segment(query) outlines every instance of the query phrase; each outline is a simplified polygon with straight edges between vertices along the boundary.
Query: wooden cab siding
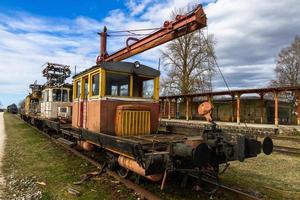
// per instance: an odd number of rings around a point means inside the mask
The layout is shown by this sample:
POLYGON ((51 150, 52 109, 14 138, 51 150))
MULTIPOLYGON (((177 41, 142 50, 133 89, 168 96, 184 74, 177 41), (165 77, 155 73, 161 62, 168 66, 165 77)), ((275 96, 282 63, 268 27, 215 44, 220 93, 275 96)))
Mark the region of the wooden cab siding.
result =
POLYGON ((73 99, 72 122, 72 127, 85 129, 91 132, 122 136, 134 134, 134 135, 154 133, 156 132, 158 127, 159 107, 159 71, 144 65, 139 65, 137 68, 135 63, 123 62, 105 62, 84 71, 78 74, 73 77, 73 99), (141 113, 136 113, 135 118, 127 118, 126 122, 119 117, 117 121, 117 107, 125 105, 131 107, 137 107, 140 105, 148 108, 146 116, 142 115, 143 110, 140 110, 141 113), (109 91, 106 86, 108 80, 118 80, 122 76, 126 78, 130 82, 127 84, 128 90, 128 94, 120 95, 120 88, 117 94, 112 95, 109 91), (153 80, 151 87, 153 87, 153 94, 149 96, 142 94, 141 84, 149 80, 153 80), (130 126, 129 130, 125 131, 126 126, 130 126), (116 123, 122 123, 123 125, 116 126, 116 123), (114 79, 111 78, 115 75, 114 79), (98 80, 98 82, 93 81, 98 80))
POLYGON ((93 132, 107 133, 108 134, 115 135, 115 124, 116 112, 117 106, 122 105, 144 105, 150 107, 150 132, 155 133, 158 127, 159 107, 158 102, 151 101, 137 100, 133 101, 130 98, 126 100, 114 99, 105 100, 100 98, 98 99, 94 99, 82 100, 81 99, 79 103, 78 100, 73 101, 72 122, 72 126, 78 128, 83 128, 93 132))

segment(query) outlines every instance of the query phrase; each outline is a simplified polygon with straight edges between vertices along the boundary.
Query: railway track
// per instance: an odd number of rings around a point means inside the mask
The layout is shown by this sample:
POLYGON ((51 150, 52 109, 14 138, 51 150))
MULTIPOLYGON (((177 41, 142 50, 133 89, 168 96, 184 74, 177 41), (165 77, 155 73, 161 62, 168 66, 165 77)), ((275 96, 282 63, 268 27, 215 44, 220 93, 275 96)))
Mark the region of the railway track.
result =
MULTIPOLYGON (((221 184, 219 185, 217 186, 219 186, 219 190, 224 191, 222 192, 227 192, 235 196, 237 198, 235 199, 248 200, 259 200, 261 199, 255 196, 239 190, 235 189, 231 187, 226 186, 222 184, 221 184)), ((218 185, 217 184, 208 180, 202 180, 205 182, 212 185, 216 186, 218 185)))
MULTIPOLYGON (((276 152, 283 153, 289 155, 300 155, 300 148, 291 147, 276 145, 273 146, 273 151, 276 152)), ((279 136, 273 135, 270 137, 274 140, 288 141, 293 142, 300 142, 300 138, 298 137, 283 136, 279 136)), ((260 136, 258 137, 262 138, 265 136, 260 136)))
MULTIPOLYGON (((125 185, 125 187, 134 191, 140 195, 142 199, 155 200, 162 200, 160 197, 153 193, 138 185, 127 179, 122 178, 115 173, 115 172, 109 170, 105 170, 107 174, 120 182, 125 185)), ((60 142, 55 138, 42 131, 36 127, 29 124, 25 122, 26 124, 37 131, 50 140, 55 144, 62 147, 63 148, 74 155, 83 159, 100 169, 104 166, 103 165, 97 161, 83 154, 79 151, 65 144, 60 142)), ((208 180, 203 180, 206 182, 213 185, 218 186, 221 191, 230 193, 237 197, 237 199, 246 200, 259 200, 260 198, 242 191, 226 186, 222 184, 217 185, 217 183, 212 182, 208 180)), ((21 118, 16 116, 18 119, 23 121, 21 118)))
POLYGON ((298 148, 288 147, 284 146, 280 146, 274 145, 273 148, 274 151, 277 152, 286 154, 291 155, 300 155, 300 149, 298 148))
MULTIPOLYGON (((278 140, 289 141, 296 142, 300 142, 300 137, 285 136, 283 136, 271 135, 270 137, 274 140, 278 140)), ((263 138, 266 136, 259 136, 259 138, 263 138)))
POLYGON ((283 140, 287 141, 300 142, 300 138, 298 137, 283 136, 271 136, 272 139, 277 140, 283 140))
MULTIPOLYGON (((135 191, 137 193, 141 196, 141 198, 152 200, 161 200, 161 198, 145 189, 138 185, 126 179, 122 178, 112 171, 106 171, 108 175, 114 178, 119 181, 123 184, 128 188, 135 191)), ((103 166, 103 165, 96 161, 83 154, 79 151, 66 145, 66 144, 60 142, 56 139, 47 134, 34 126, 30 125, 31 124, 25 123, 40 133, 44 136, 51 140, 53 143, 62 147, 66 150, 74 155, 83 159, 90 163, 96 167, 101 169, 103 166)))

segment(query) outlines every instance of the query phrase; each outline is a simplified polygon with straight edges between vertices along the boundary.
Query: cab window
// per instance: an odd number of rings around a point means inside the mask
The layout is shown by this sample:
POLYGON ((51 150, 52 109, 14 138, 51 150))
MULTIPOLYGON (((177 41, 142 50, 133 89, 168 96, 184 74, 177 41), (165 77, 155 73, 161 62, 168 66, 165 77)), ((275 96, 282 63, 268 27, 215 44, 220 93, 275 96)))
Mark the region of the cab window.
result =
POLYGON ((94 74, 96 75, 92 75, 92 96, 96 96, 99 95, 99 74, 94 74))
POLYGON ((76 89, 75 87, 75 96, 76 98, 80 98, 81 92, 81 85, 80 81, 77 81, 75 85, 76 89))
POLYGON ((72 102, 73 98, 73 94, 72 90, 69 90, 69 102, 72 102))
POLYGON ((143 86, 142 93, 142 97, 145 98, 153 98, 154 90, 154 80, 152 79, 148 80, 143 80, 142 83, 142 88, 143 86))
POLYGON ((56 101, 60 101, 67 102, 68 100, 68 91, 64 89, 53 89, 52 98, 54 103, 56 101))
POLYGON ((83 79, 84 87, 84 93, 83 91, 84 94, 85 99, 88 95, 88 91, 89 93, 88 88, 88 77, 87 77, 83 79))
POLYGON ((154 92, 154 79, 152 78, 136 76, 134 76, 134 81, 133 79, 134 84, 133 89, 134 87, 133 96, 136 97, 149 98, 153 98, 154 92))
POLYGON ((129 77, 129 75, 110 73, 106 73, 106 95, 115 96, 129 96, 130 75, 129 77))
POLYGON ((62 101, 64 102, 68 102, 68 91, 64 89, 62 91, 62 101))
POLYGON ((46 90, 42 92, 42 101, 44 102, 48 102, 49 100, 49 90, 46 90))

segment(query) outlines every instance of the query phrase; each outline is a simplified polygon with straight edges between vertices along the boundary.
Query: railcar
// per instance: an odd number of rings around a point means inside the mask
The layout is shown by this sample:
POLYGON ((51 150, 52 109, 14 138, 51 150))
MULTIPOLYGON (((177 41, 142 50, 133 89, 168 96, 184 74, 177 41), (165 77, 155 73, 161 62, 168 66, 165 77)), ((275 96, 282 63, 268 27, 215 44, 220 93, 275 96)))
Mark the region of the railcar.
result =
POLYGON ((16 104, 12 104, 8 106, 7 107, 7 112, 14 114, 17 114, 18 113, 18 109, 16 104))
POLYGON ((30 94, 26 96, 25 100, 24 105, 21 109, 21 118, 35 125, 44 129, 52 129, 58 131, 62 123, 63 124, 70 123, 71 119, 72 95, 72 85, 70 84, 64 83, 65 79, 69 77, 71 72, 69 69, 69 66, 59 64, 51 63, 47 63, 47 65, 43 71, 43 75, 47 78, 47 82, 43 85, 39 85, 35 82, 36 83, 30 85, 31 90, 30 94))
MULTIPOLYGON (((191 176, 201 181, 204 177, 214 177, 217 181, 219 168, 221 164, 237 160, 242 161, 247 158, 256 157, 262 150, 269 155, 272 151, 273 144, 271 139, 267 137, 262 143, 247 135, 226 133, 216 127, 216 124, 212 122, 202 133, 196 132, 188 134, 175 134, 168 132, 159 132, 159 83, 160 71, 138 62, 123 62, 122 60, 206 26, 206 18, 201 6, 186 15, 178 15, 175 20, 165 22, 163 28, 140 40, 128 38, 136 42, 129 45, 129 39, 126 47, 110 55, 106 51, 107 28, 101 34, 101 51, 95 66, 89 68, 73 77, 73 99, 71 119, 71 126, 61 126, 63 121, 59 120, 58 111, 59 106, 48 106, 48 102, 54 103, 60 94, 58 101, 62 103, 63 95, 67 96, 67 103, 71 102, 69 98, 71 90, 64 87, 43 87, 39 101, 41 113, 35 119, 58 124, 55 130, 61 135, 60 141, 70 145, 77 145, 88 151, 99 148, 104 151, 109 168, 117 171, 119 175, 125 178, 132 172, 141 177, 154 181, 161 181, 162 189, 168 174, 178 171, 186 176, 191 176)), ((199 106, 200 114, 209 118, 211 107, 206 103, 199 106)), ((57 74, 53 73, 53 77, 59 78, 57 74)))
MULTIPOLYGON (((96 65, 80 73, 73 77, 73 101, 72 128, 62 128, 61 131, 65 138, 76 143, 86 150, 90 150, 94 148, 100 148, 105 150, 108 164, 112 169, 116 169, 120 176, 127 177, 130 171, 154 181, 165 180, 168 173, 179 172, 196 177, 200 180, 207 172, 217 174, 220 164, 236 160, 242 161, 247 158, 254 157, 260 153, 262 147, 266 154, 270 154, 272 150, 272 142, 270 138, 266 138, 263 144, 250 136, 239 134, 234 136, 229 133, 225 133, 218 129, 214 123, 202 133, 192 133, 188 135, 158 132, 159 120, 159 71, 138 62, 122 62, 122 60, 199 29, 206 27, 206 17, 202 7, 198 6, 191 12, 185 15, 178 15, 174 21, 166 21, 162 28, 142 39, 128 38, 126 42, 126 47, 110 55, 106 52, 107 27, 100 33, 101 39, 100 54, 97 59, 96 65), (135 41, 129 44, 131 40, 135 41)), ((206 116, 210 113, 205 111, 200 113, 206 116)))
POLYGON ((188 135, 181 134, 163 133, 158 133, 159 119, 159 71, 137 62, 133 63, 127 62, 104 62, 80 73, 73 77, 73 103, 72 128, 61 128, 62 134, 71 141, 75 141, 79 145, 86 150, 90 150, 94 148, 101 148, 106 150, 107 159, 110 167, 117 170, 120 175, 125 177, 132 171, 155 182, 161 180, 166 172, 170 173, 176 171, 189 174, 202 174, 204 168, 209 169, 216 173, 219 169, 220 164, 236 160, 242 161, 247 158, 254 157, 260 153, 262 146, 265 150, 266 154, 270 154, 272 146, 269 137, 265 140, 264 145, 249 136, 243 135, 236 135, 224 133, 213 124, 202 133, 192 133, 188 135))

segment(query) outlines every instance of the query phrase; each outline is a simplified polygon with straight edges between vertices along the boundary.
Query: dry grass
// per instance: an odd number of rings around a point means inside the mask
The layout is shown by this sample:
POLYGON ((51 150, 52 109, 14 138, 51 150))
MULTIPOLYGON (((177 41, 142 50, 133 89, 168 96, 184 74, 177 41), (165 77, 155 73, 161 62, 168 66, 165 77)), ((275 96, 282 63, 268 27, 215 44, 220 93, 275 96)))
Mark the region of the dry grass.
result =
MULTIPOLYGON (((6 125, 7 137, 6 154, 4 164, 5 169, 4 171, 7 176, 14 172, 19 179, 25 176, 36 176, 38 180, 46 182, 48 186, 41 186, 44 195, 44 199, 134 199, 133 195, 128 195, 133 191, 129 191, 121 185, 116 185, 111 182, 111 178, 106 176, 102 176, 100 181, 91 181, 80 186, 80 190, 84 193, 79 197, 72 196, 66 192, 66 186, 70 186, 73 181, 79 181, 81 173, 82 174, 96 169, 84 161, 67 153, 62 149, 53 145, 53 144, 25 124, 10 115, 5 115, 6 125)), ((227 172, 221 176, 222 183, 240 188, 246 191, 252 191, 257 194, 257 192, 266 199, 300 199, 300 157, 286 155, 275 153, 270 156, 261 155, 256 158, 249 159, 242 163, 238 162, 232 162, 227 172)), ((179 187, 175 187, 171 184, 167 185, 164 191, 159 191, 159 184, 146 183, 146 187, 160 195, 164 199, 183 200, 200 199, 196 193, 190 188, 184 190, 179 187)), ((278 141, 290 145, 287 141, 278 141)), ((223 199, 234 199, 230 196, 223 199)), ((201 199, 207 199, 206 196, 201 199)), ((275 141, 275 144, 280 144, 275 141)))
POLYGON ((112 199, 116 200, 127 199, 136 199, 132 191, 127 189, 108 175, 104 174, 96 181, 92 180, 86 182, 79 186, 72 185, 74 181, 79 181, 82 174, 97 170, 96 168, 85 161, 67 152, 62 148, 57 146, 39 133, 14 116, 9 114, 4 114, 6 134, 7 135, 5 149, 5 154, 3 160, 3 173, 7 179, 13 175, 18 187, 7 187, 7 197, 4 199, 23 199, 24 195, 16 190, 28 190, 28 188, 22 188, 21 180, 28 179, 33 179, 34 182, 39 181, 45 182, 46 186, 38 185, 38 189, 42 192, 42 200, 71 199, 81 200, 92 199, 112 199), (77 197, 70 194, 66 191, 70 187, 75 188, 81 192, 81 195, 77 197))
MULTIPOLYGON (((274 144, 275 145, 289 147, 299 148, 300 150, 300 142, 298 142, 287 140, 278 140, 272 139, 274 144)), ((261 141, 263 141, 263 138, 257 138, 261 141)))
POLYGON ((233 162, 230 167, 228 173, 225 174, 223 178, 223 182, 232 185, 236 185, 246 190, 252 189, 259 193, 266 199, 300 199, 300 157, 292 156, 285 155, 277 153, 273 153, 271 156, 261 155, 256 158, 249 159, 242 163, 238 162, 233 162))

